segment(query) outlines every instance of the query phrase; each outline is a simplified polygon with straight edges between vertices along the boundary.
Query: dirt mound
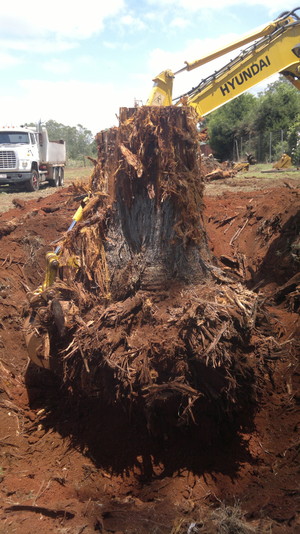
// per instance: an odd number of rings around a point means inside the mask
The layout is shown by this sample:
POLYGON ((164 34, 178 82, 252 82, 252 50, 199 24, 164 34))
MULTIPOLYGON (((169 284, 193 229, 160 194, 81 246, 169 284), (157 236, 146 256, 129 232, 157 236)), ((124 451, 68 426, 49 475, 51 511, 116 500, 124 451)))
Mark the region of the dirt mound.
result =
POLYGON ((230 269, 234 268, 248 283, 248 287, 264 288, 271 291, 277 286, 282 285, 299 272, 299 189, 282 187, 248 193, 240 196, 226 193, 216 198, 207 197, 206 202, 208 217, 207 221, 213 252, 221 261, 224 266, 230 269))
POLYGON ((243 167, 239 168, 234 168, 233 162, 226 161, 224 162, 220 162, 214 158, 215 157, 211 154, 207 156, 201 155, 201 167, 204 178, 206 182, 211 181, 233 177, 234 177, 240 169, 241 171, 243 167))

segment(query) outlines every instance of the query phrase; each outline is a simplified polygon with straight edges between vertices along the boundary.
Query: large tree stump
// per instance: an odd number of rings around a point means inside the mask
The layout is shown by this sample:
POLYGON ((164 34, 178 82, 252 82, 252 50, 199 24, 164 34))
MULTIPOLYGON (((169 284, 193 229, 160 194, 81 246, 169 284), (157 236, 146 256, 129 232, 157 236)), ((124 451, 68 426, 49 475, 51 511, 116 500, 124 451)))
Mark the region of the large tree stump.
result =
MULTIPOLYGON (((208 427, 214 421, 217 428, 222 417, 232 417, 254 398, 255 369, 247 355, 257 307, 257 296, 232 279, 227 278, 212 262, 202 221, 203 203, 203 187, 200 152, 196 115, 191 108, 158 107, 144 107, 120 112, 120 126, 97 134, 98 159, 89 185, 93 195, 92 206, 84 221, 69 234, 62 245, 65 264, 75 254, 78 258, 79 269, 65 269, 63 282, 58 281, 49 293, 49 301, 55 296, 69 303, 63 338, 58 336, 55 318, 46 324, 51 338, 52 365, 76 394, 99 396, 107 402, 138 408, 145 414, 149 429, 156 433, 179 424, 208 421, 208 427)), ((49 304, 50 316, 55 308, 49 304)))
POLYGON ((131 294, 132 288, 155 289, 169 287, 175 280, 187 283, 195 283, 207 275, 206 264, 209 260, 209 253, 201 218, 203 207, 203 185, 200 169, 200 151, 199 136, 195 126, 196 117, 191 109, 175 108, 152 108, 144 107, 137 109, 122 109, 120 116, 120 127, 100 133, 97 137, 99 152, 99 163, 92 179, 92 190, 96 191, 100 188, 108 192, 109 198, 114 204, 106 237, 106 255, 110 277, 110 290, 114 296, 122 294, 131 294))

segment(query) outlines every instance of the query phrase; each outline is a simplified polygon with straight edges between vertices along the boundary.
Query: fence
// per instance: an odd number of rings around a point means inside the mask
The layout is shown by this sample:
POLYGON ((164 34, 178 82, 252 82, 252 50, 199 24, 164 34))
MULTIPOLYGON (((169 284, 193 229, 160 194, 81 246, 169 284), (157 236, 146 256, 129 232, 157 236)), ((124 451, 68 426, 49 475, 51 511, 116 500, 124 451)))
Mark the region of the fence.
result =
POLYGON ((238 161, 246 158, 246 153, 254 155, 255 159, 259 162, 264 163, 268 162, 269 163, 278 159, 282 154, 288 150, 287 131, 281 130, 269 132, 257 135, 252 135, 236 138, 234 139, 233 150, 233 160, 238 161))

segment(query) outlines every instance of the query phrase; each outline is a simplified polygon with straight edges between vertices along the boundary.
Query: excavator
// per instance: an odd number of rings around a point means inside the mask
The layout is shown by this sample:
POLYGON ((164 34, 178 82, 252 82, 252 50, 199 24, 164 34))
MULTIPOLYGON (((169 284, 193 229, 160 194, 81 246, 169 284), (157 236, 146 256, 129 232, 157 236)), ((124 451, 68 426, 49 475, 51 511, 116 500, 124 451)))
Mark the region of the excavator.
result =
MULTIPOLYGON (((300 90, 300 19, 297 14, 300 8, 296 8, 292 11, 283 13, 275 20, 263 28, 256 30, 237 41, 223 48, 192 62, 185 62, 186 66, 174 73, 167 69, 154 78, 154 85, 146 105, 153 106, 185 105, 194 107, 201 118, 235 98, 263 80, 275 73, 281 73, 300 90), (251 44, 221 69, 200 82, 198 86, 177 98, 172 98, 173 81, 176 75, 185 70, 190 71, 251 42, 251 44)), ((30 359, 39 366, 50 370, 50 337, 47 331, 39 329, 39 314, 42 306, 47 304, 47 293, 55 281, 61 265, 60 255, 63 244, 63 239, 60 245, 46 255, 46 272, 44 282, 30 296, 31 313, 26 320, 24 326, 25 340, 30 359)), ((96 196, 87 195, 82 201, 67 232, 83 219, 97 200, 96 196)), ((57 300, 52 302, 53 306, 52 311, 57 323, 58 330, 63 332, 64 322, 64 308, 66 303, 57 300)))

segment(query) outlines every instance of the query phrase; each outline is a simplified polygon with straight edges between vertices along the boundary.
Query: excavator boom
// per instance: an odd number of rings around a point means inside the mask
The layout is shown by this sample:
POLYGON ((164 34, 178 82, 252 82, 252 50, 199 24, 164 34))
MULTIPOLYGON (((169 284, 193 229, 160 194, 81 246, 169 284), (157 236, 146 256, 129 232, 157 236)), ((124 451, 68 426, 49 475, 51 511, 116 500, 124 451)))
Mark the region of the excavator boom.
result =
POLYGON ((271 40, 265 39, 243 51, 238 57, 212 76, 203 82, 186 96, 188 104, 194 107, 200 116, 204 116, 209 113, 230 101, 272 75, 290 69, 298 73, 300 69, 300 63, 297 59, 293 50, 298 44, 300 40, 300 22, 296 25, 292 25, 288 28, 284 30, 280 30, 271 40))
POLYGON ((296 13, 300 8, 297 8, 291 12, 282 14, 278 19, 264 27, 254 31, 235 42, 223 48, 192 62, 185 62, 186 66, 174 73, 169 70, 164 71, 154 78, 154 86, 146 105, 160 105, 183 104, 193 106, 201 117, 216 109, 246 91, 275 73, 283 73, 297 88, 300 84, 300 63, 299 59, 300 53, 300 19, 296 13), (197 87, 175 99, 172 98, 173 78, 182 71, 195 69, 239 47, 252 43, 235 58, 214 74, 201 81, 197 87))

